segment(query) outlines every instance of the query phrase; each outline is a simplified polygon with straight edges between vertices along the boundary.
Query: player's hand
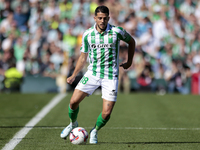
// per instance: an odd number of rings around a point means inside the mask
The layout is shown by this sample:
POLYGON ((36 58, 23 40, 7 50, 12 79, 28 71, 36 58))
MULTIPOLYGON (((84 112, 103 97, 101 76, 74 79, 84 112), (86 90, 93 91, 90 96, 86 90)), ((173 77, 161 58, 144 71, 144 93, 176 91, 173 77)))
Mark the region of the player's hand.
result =
POLYGON ((133 64, 131 63, 129 63, 128 62, 120 64, 120 67, 124 67, 122 68, 127 69, 133 64))
POLYGON ((74 82, 75 78, 74 76, 71 76, 67 78, 67 82, 68 84, 72 84, 74 82))

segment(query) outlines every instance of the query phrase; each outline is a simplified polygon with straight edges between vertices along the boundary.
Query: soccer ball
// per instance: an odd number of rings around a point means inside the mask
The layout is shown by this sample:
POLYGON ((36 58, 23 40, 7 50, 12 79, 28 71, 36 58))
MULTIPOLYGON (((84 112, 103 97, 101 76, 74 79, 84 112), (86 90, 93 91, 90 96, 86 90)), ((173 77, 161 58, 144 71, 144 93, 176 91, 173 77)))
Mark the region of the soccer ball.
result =
POLYGON ((88 138, 88 134, 86 130, 84 128, 80 127, 77 127, 73 129, 70 133, 69 138, 71 143, 74 144, 78 145, 79 144, 85 144, 86 143, 88 138))

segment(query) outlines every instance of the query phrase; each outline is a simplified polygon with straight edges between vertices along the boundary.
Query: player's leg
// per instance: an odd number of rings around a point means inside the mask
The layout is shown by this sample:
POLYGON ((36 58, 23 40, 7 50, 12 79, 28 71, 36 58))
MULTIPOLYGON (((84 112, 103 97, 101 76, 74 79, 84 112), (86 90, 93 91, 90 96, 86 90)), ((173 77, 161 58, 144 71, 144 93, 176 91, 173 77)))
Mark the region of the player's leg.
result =
POLYGON ((89 94, 87 93, 86 93, 77 89, 76 88, 71 98, 70 103, 68 107, 68 112, 70 120, 70 124, 64 129, 63 130, 60 135, 62 139, 63 138, 66 138, 69 134, 73 128, 78 127, 77 117, 79 110, 79 103, 89 94))
POLYGON ((96 144, 98 142, 97 138, 97 134, 98 130, 99 130, 104 126, 105 126, 108 121, 109 121, 111 113, 115 104, 115 101, 110 101, 103 99, 103 109, 99 116, 98 116, 95 126, 90 132, 90 143, 92 144, 96 144))
POLYGON ((110 117, 111 114, 117 98, 118 82, 118 80, 110 80, 106 79, 108 80, 104 80, 101 85, 102 85, 102 93, 103 103, 103 107, 102 111, 98 117, 94 128, 90 131, 90 141, 88 141, 92 144, 96 144, 98 142, 97 137, 97 132, 104 126, 105 126, 108 121, 109 121, 110 117))
POLYGON ((111 113, 115 104, 115 101, 110 101, 103 99, 103 107, 102 112, 98 117, 96 124, 96 127, 94 127, 98 130, 99 130, 107 123, 110 118, 111 113))
POLYGON ((76 121, 77 119, 77 117, 79 109, 79 103, 89 94, 87 93, 86 93, 77 89, 75 89, 70 101, 69 108, 68 108, 69 110, 68 111, 70 120, 72 123, 76 121))
POLYGON ((79 104, 87 95, 91 95, 95 90, 95 89, 99 87, 100 84, 99 83, 97 78, 93 76, 90 72, 86 72, 82 79, 81 80, 76 87, 74 92, 71 98, 70 103, 68 109, 69 113, 70 123, 61 133, 61 138, 66 138, 68 136, 72 129, 78 126, 77 117, 79 110, 79 104))

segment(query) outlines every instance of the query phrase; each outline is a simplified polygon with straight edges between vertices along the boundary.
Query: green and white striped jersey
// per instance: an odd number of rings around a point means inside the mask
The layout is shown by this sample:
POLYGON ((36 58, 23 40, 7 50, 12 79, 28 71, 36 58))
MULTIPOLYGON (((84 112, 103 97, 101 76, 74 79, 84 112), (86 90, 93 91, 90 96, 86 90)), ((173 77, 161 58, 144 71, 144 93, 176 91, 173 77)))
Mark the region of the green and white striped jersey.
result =
POLYGON ((116 27, 112 25, 108 24, 106 29, 101 35, 96 29, 96 23, 94 26, 85 31, 83 35, 82 40, 81 52, 85 53, 89 53, 89 63, 88 70, 91 71, 94 76, 96 76, 100 78, 104 78, 111 79, 118 78, 119 63, 118 58, 119 60, 119 49, 120 39, 128 43, 131 38, 131 37, 124 29, 120 27, 116 27))

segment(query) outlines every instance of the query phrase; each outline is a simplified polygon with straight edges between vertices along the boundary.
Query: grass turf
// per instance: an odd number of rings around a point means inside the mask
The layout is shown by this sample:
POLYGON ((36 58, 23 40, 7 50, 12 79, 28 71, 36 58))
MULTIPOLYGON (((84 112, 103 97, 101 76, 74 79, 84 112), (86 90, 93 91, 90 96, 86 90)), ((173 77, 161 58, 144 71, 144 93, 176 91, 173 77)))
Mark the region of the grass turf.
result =
MULTIPOLYGON (((199 127, 200 121, 198 118, 200 111, 199 107, 200 103, 199 96, 189 95, 171 95, 159 96, 152 94, 128 94, 130 95, 119 94, 117 102, 114 109, 110 120, 105 127, 100 130, 98 134, 98 139, 99 143, 96 145, 91 145, 87 143, 86 145, 72 145, 67 138, 66 141, 60 138, 60 133, 65 126, 69 124, 68 111, 67 111, 71 93, 69 93, 67 97, 63 100, 33 128, 21 142, 17 145, 15 149, 20 150, 31 150, 35 149, 40 150, 48 149, 57 150, 62 150, 66 149, 73 150, 112 150, 110 149, 117 150, 133 149, 140 150, 163 150, 167 149, 182 150, 189 150, 200 149, 200 131, 199 127)), ((102 108, 102 103, 101 96, 93 95, 88 97, 81 103, 78 118, 79 126, 84 127, 89 132, 94 125, 99 114, 102 108)), ((34 115, 28 115, 24 112, 30 112, 27 110, 18 110, 13 104, 12 108, 19 112, 18 117, 24 117, 29 116, 27 122, 19 121, 16 126, 22 126, 30 120, 34 115)), ((9 130, 15 133, 17 128, 8 128, 10 127, 4 129, 2 135, 7 135, 7 138, 13 138, 9 135, 8 137, 9 130)), ((52 95, 41 95, 46 100, 41 106, 49 100, 51 99, 52 95)), ((41 94, 33 96, 33 101, 38 101, 37 104, 43 102, 38 100, 41 94)), ((6 115, 15 118, 17 115, 11 113, 8 115, 6 114, 10 111, 4 112, 2 116, 6 115)), ((27 102, 26 95, 20 95, 21 99, 26 99, 27 102)), ((9 124, 2 125, 0 121, 0 126, 9 126, 9 124)), ((15 127, 15 122, 11 125, 15 127)), ((0 141, 4 141, 6 145, 5 141, 0 138, 0 141)), ((11 118, 7 120, 13 120, 11 118)))
POLYGON ((27 122, 31 120, 34 115, 40 110, 52 99, 55 94, 22 94, 14 93, 12 94, 0 94, 0 149, 9 141, 20 128, 24 127, 27 122))

